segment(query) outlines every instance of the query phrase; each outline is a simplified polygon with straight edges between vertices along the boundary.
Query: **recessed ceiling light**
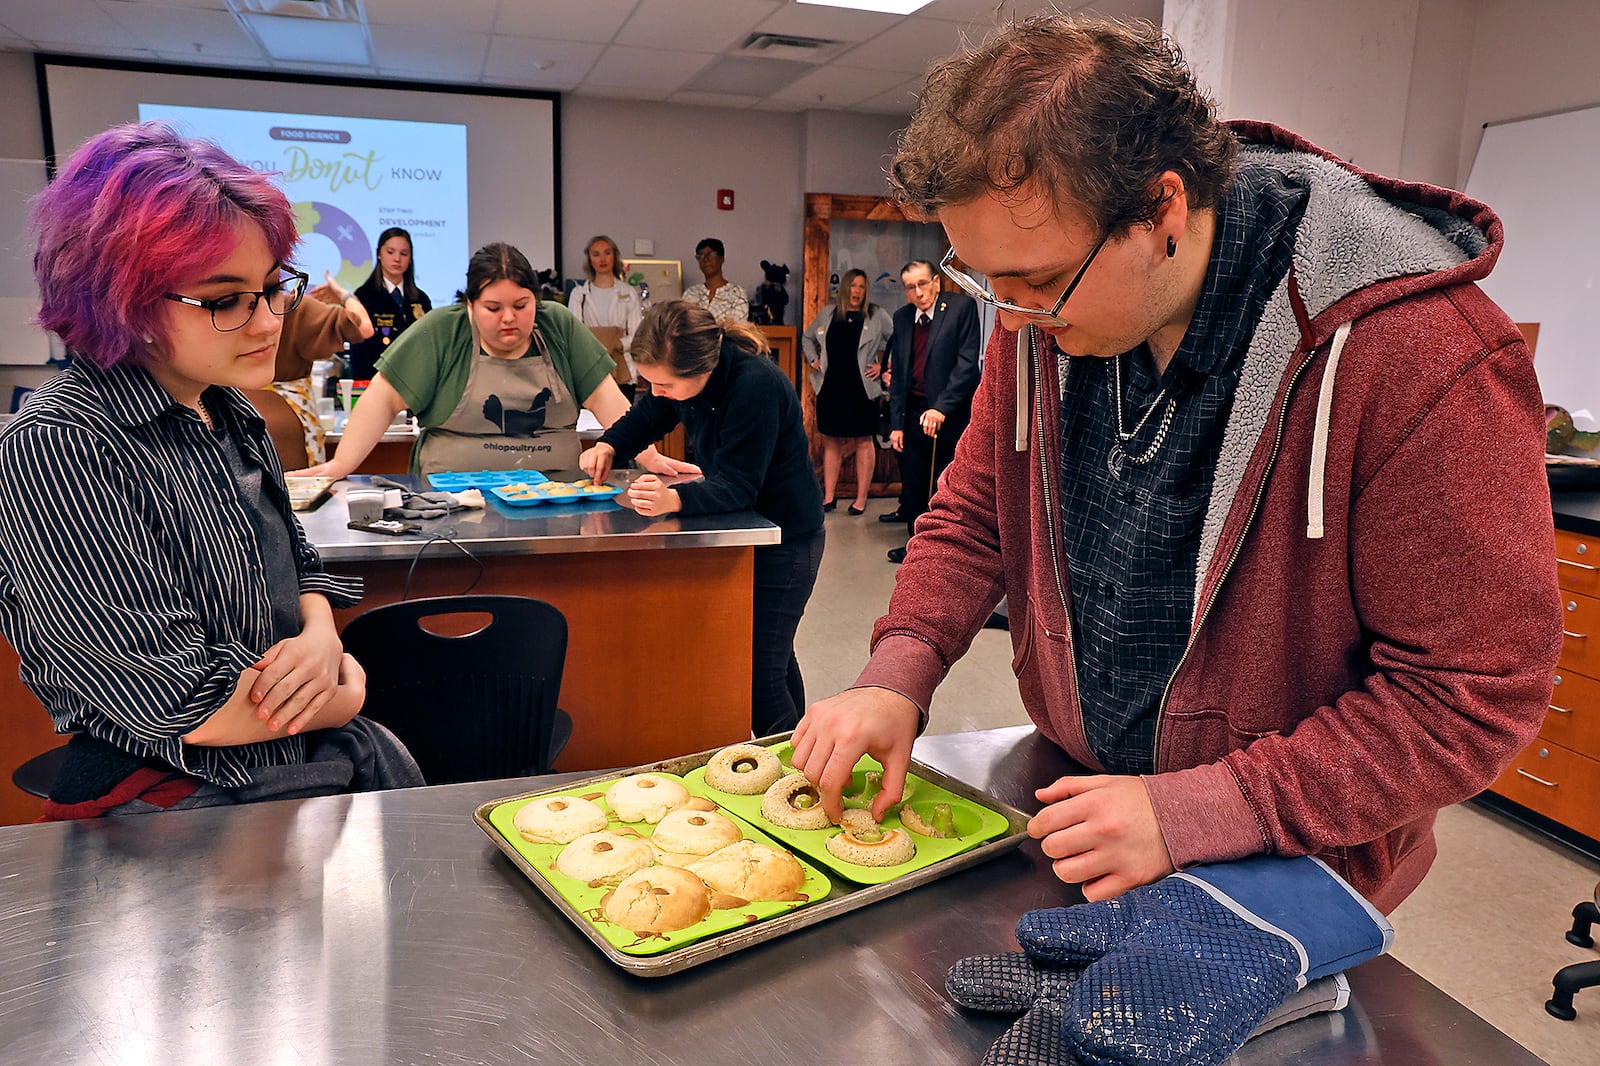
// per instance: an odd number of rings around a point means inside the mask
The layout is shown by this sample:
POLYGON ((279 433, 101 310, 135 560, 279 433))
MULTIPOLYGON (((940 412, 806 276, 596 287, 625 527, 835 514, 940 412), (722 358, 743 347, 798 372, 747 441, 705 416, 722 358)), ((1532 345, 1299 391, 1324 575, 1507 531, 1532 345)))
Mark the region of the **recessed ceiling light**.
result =
POLYGON ((797 0, 801 3, 815 5, 902 15, 910 14, 928 5, 933 0, 797 0))

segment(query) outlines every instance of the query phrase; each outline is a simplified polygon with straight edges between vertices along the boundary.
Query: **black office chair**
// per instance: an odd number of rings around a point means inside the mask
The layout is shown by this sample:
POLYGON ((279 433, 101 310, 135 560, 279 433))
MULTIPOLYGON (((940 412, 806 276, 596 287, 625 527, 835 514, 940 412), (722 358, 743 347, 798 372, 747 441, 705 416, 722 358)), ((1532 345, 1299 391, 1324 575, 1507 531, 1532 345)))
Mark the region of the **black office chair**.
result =
MULTIPOLYGON (((1573 999, 1576 992, 1584 988, 1600 986, 1600 960, 1568 965, 1558 971, 1553 980, 1554 994, 1545 1005, 1546 1012, 1559 1019, 1569 1021, 1576 1017, 1573 999)), ((1594 940, 1591 934, 1591 926, 1600 919, 1600 884, 1596 884, 1594 900, 1586 900, 1575 907, 1573 913, 1573 925, 1566 935, 1568 942, 1580 947, 1594 947, 1594 940)))
POLYGON ((567 644, 567 623, 560 610, 542 601, 519 596, 469 595, 416 600, 377 607, 352 619, 342 631, 343 646, 367 670, 367 700, 362 714, 390 728, 412 752, 429 785, 545 774, 570 738, 573 720, 557 707, 567 644), (443 636, 421 627, 426 618, 480 612, 492 616, 485 627, 464 636, 443 636))
POLYGON ((66 757, 69 746, 62 744, 28 760, 13 770, 12 780, 15 787, 24 792, 40 798, 47 798, 58 772, 66 757))

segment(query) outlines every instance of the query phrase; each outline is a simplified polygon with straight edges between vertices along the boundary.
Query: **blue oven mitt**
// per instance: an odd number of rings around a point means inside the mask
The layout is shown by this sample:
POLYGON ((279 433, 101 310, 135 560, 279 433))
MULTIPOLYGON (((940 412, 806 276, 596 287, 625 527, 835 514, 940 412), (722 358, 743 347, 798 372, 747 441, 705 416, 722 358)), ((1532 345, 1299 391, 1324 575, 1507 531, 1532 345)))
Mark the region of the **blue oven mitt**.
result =
MULTIPOLYGON (((1023 1015, 990 1047, 981 1066, 1078 1066, 1065 1036, 1066 997, 1082 968, 1037 962, 1024 953, 1014 953, 974 956, 958 961, 948 973, 946 987, 952 999, 971 1010, 1023 1015)), ((1349 984, 1343 973, 1313 981, 1283 1001, 1249 1034, 1253 1037, 1313 1014, 1342 1010, 1349 1002, 1349 984)))
POLYGON ((1291 995, 1319 978, 1327 977, 1384 952, 1393 940, 1393 928, 1373 907, 1319 859, 1265 857, 1194 867, 1110 900, 1029 912, 1018 922, 1017 939, 1034 965, 1083 969, 1061 1001, 1062 1038, 1075 1059, 1098 1066, 1138 1063, 1178 1063, 1213 1066, 1227 1058, 1291 995))

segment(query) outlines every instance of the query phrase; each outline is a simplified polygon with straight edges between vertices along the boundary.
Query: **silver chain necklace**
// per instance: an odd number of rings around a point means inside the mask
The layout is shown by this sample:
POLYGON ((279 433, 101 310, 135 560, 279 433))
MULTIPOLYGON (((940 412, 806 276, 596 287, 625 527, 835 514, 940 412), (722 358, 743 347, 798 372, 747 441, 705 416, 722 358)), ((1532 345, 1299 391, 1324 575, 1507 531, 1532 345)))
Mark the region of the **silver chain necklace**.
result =
POLYGON ((1121 381, 1124 353, 1118 355, 1108 383, 1108 393, 1116 413, 1116 429, 1118 440, 1112 444, 1108 456, 1107 465, 1112 475, 1120 478, 1124 463, 1142 467, 1151 462, 1162 445, 1170 427, 1175 408, 1175 398, 1164 385, 1132 430, 1125 429, 1121 381), (1149 447, 1139 454, 1129 453, 1124 446, 1141 432, 1158 408, 1163 408, 1163 413, 1154 437, 1149 447))

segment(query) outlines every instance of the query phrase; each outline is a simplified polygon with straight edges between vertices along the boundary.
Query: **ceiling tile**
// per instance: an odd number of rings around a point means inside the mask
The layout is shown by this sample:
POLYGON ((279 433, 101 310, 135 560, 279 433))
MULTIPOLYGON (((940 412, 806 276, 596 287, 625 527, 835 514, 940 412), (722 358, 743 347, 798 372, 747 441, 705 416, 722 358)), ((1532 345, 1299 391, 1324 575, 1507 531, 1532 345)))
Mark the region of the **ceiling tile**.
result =
POLYGON ((571 41, 610 42, 636 6, 638 0, 502 0, 494 29, 496 33, 571 41))
POLYGON ((590 43, 542 40, 498 34, 492 38, 484 73, 486 80, 508 81, 534 88, 563 89, 575 88, 584 78, 605 49, 605 45, 590 43))
POLYGON ((753 110, 778 112, 795 113, 806 111, 812 106, 803 101, 786 100, 773 97, 762 101, 753 106, 753 110))
POLYGON ((720 50, 740 43, 756 24, 777 10, 781 4, 767 0, 696 0, 692 4, 680 0, 643 0, 616 36, 614 43, 644 47, 689 50, 720 50))
POLYGON ((844 66, 870 67, 910 74, 924 72, 932 62, 957 52, 961 44, 961 30, 958 24, 939 20, 908 18, 892 28, 840 56, 835 62, 844 66))
POLYGON ((677 90, 716 57, 712 53, 665 51, 612 45, 606 49, 585 80, 584 87, 602 89, 637 88, 655 91, 670 92, 677 90))
POLYGON ((448 4, 433 0, 363 0, 368 23, 372 25, 401 25, 417 27, 436 27, 488 34, 493 28, 499 0, 451 0, 448 4))
POLYGON ((710 63, 684 86, 687 90, 747 95, 762 98, 812 72, 817 66, 808 63, 734 55, 724 55, 710 63))
POLYGON ((885 93, 866 99, 858 106, 871 109, 880 113, 891 113, 909 115, 914 109, 923 85, 922 78, 915 78, 901 84, 885 93))
POLYGON ((261 62, 266 59, 260 47, 227 12, 161 4, 108 3, 104 6, 134 38, 144 41, 158 51, 166 54, 181 53, 192 63, 224 58, 246 58, 261 62))
POLYGON ((51 0, 47 3, 7 4, 0 16, 0 20, 11 33, 41 44, 48 42, 54 47, 63 46, 74 51, 89 47, 106 47, 117 48, 131 44, 142 49, 150 43, 142 40, 130 42, 128 33, 118 22, 89 0, 51 0))
POLYGON ((698 106, 747 109, 760 102, 762 97, 720 93, 686 91, 672 94, 667 101, 671 103, 698 106))
POLYGON ((432 80, 476 80, 482 73, 489 44, 488 35, 460 30, 430 29, 424 34, 415 33, 411 28, 379 25, 370 27, 374 51, 374 63, 380 70, 419 74, 432 80))
POLYGON ((830 64, 797 81, 774 95, 782 99, 802 101, 811 107, 841 108, 850 106, 893 89, 906 80, 903 72, 843 67, 830 64))
POLYGON ((863 41, 889 28, 899 22, 903 16, 790 3, 759 24, 758 29, 765 32, 798 35, 840 41, 863 41))

